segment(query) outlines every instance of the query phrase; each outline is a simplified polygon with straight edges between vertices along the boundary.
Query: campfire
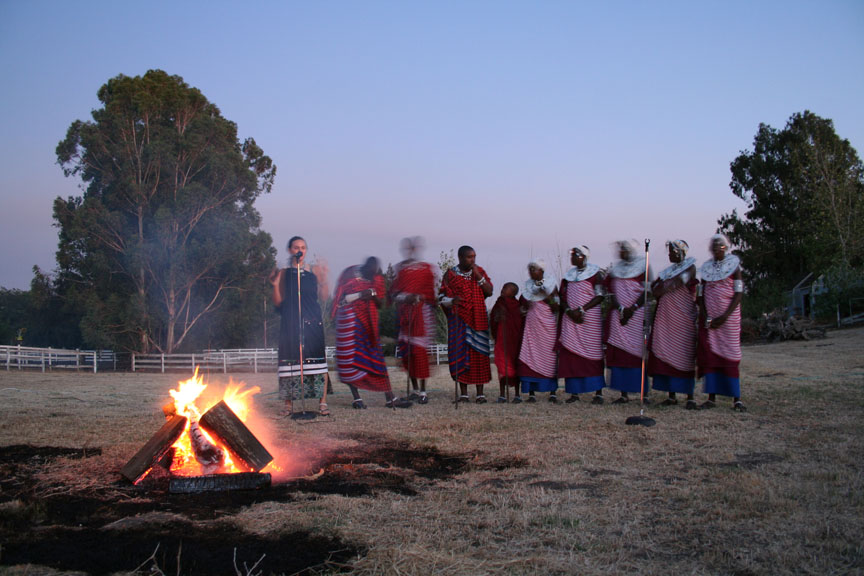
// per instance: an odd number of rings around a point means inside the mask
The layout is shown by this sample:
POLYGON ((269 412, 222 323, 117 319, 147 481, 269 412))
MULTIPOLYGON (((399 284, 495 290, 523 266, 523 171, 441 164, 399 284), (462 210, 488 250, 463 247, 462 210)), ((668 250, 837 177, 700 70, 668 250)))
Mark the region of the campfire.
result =
POLYGON ((273 466, 273 457, 244 423, 247 419, 251 406, 251 397, 261 390, 256 386, 245 390, 243 385, 229 385, 221 400, 212 400, 204 410, 198 407, 203 404, 202 394, 207 387, 196 368, 193 378, 179 383, 177 389, 169 391, 173 400, 162 408, 167 421, 121 470, 121 475, 137 485, 158 465, 169 472, 171 478, 169 490, 173 492, 197 492, 201 491, 256 488, 270 484, 270 474, 262 471, 273 466))

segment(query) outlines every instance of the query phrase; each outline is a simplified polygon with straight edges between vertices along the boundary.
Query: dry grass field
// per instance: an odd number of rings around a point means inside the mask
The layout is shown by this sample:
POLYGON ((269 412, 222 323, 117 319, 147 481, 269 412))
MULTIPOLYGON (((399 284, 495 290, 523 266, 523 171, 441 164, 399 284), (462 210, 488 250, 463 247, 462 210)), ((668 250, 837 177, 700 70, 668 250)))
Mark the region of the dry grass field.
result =
MULTIPOLYGON (((351 411, 348 390, 337 382, 330 403, 333 417, 304 422, 280 418, 274 374, 238 374, 233 379, 261 386, 254 430, 277 455, 282 470, 271 488, 247 493, 179 495, 129 486, 117 471, 164 422, 160 408, 168 399, 167 391, 189 375, 0 372, 0 572, 11 574, 93 573, 204 574, 441 574, 862 574, 864 567, 864 329, 830 332, 825 340, 745 347, 741 378, 747 413, 733 412, 727 399, 715 411, 684 411, 683 406, 646 409, 656 427, 624 426, 625 418, 638 413, 638 407, 589 404, 452 405, 453 387, 442 365, 432 382, 430 404, 397 411, 384 409, 382 395, 365 394, 369 410, 351 411)), ((395 368, 391 374, 396 390, 404 390, 405 376, 395 368)), ((213 373, 208 380, 216 389, 228 379, 213 373)), ((494 401, 498 386, 486 390, 494 401)))

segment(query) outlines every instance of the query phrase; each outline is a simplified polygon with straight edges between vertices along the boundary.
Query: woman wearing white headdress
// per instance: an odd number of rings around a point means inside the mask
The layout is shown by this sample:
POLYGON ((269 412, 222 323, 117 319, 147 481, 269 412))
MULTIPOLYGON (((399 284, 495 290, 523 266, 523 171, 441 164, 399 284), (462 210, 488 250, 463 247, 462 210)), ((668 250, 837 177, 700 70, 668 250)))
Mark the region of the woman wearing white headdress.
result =
POLYGON ((697 334, 696 330, 697 316, 696 296, 698 281, 696 277, 695 258, 685 256, 690 247, 683 239, 667 241, 668 255, 671 265, 662 271, 652 285, 652 294, 658 300, 649 347, 648 373, 653 377, 653 389, 668 392, 668 399, 661 404, 668 406, 678 404, 676 393, 687 394, 687 410, 699 408, 694 399, 696 350, 697 334))
POLYGON ((558 376, 565 378, 565 391, 571 395, 566 402, 571 403, 579 400, 578 394, 594 392, 593 404, 603 404, 602 390, 605 386, 603 351, 602 301, 604 297, 603 272, 598 266, 589 263, 590 249, 583 245, 572 248, 570 252, 573 266, 563 277, 559 291, 564 309, 561 321, 558 376))
POLYGON ((704 376, 704 390, 710 397, 700 407, 704 409, 715 407, 716 394, 733 397, 733 409, 744 412, 745 408, 741 401, 739 365, 741 358, 740 336, 741 330, 741 304, 743 297, 743 281, 738 257, 729 253, 730 241, 723 235, 717 234, 711 237, 710 248, 713 258, 704 263, 700 269, 701 283, 699 288, 701 293, 697 298, 700 316, 698 359, 700 377, 704 376))
POLYGON ((536 402, 534 392, 550 392, 549 401, 557 404, 557 356, 555 351, 557 335, 558 296, 557 279, 546 271, 546 265, 543 260, 537 259, 528 264, 529 278, 526 282, 520 302, 526 313, 517 371, 522 385, 522 392, 529 394, 528 402, 536 402))
MULTIPOLYGON (((620 259, 614 264, 604 282, 611 301, 610 313, 607 317, 606 346, 606 365, 610 368, 611 375, 609 387, 620 392, 621 396, 612 403, 618 404, 629 402, 629 393, 640 393, 642 388, 642 358, 645 293, 644 288, 646 269, 646 257, 640 254, 638 241, 634 240, 623 240, 616 242, 620 259)), ((651 274, 649 269, 648 274, 650 282, 651 274)))

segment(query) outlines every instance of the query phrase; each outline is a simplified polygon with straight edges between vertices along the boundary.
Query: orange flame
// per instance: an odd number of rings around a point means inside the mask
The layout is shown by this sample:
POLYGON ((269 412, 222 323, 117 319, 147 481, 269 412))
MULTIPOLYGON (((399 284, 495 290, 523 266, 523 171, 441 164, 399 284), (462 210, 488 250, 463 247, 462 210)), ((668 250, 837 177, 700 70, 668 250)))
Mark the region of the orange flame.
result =
MULTIPOLYGON (((199 399, 207 387, 203 382, 203 377, 199 377, 197 366, 193 377, 178 383, 178 389, 168 391, 174 401, 176 412, 187 417, 187 423, 183 433, 174 445, 174 456, 170 470, 172 474, 180 476, 194 476, 213 473, 236 473, 250 471, 241 463, 235 463, 228 448, 219 440, 210 436, 205 430, 199 429, 205 439, 223 451, 225 455, 222 465, 216 470, 204 466, 196 459, 189 430, 192 422, 197 420, 211 407, 219 402, 219 398, 210 398, 204 410, 200 410, 196 402, 200 401, 204 405, 205 399, 199 399)), ((260 387, 256 386, 246 389, 244 383, 235 384, 230 382, 222 398, 240 420, 245 422, 250 413, 252 396, 260 392, 260 387)))

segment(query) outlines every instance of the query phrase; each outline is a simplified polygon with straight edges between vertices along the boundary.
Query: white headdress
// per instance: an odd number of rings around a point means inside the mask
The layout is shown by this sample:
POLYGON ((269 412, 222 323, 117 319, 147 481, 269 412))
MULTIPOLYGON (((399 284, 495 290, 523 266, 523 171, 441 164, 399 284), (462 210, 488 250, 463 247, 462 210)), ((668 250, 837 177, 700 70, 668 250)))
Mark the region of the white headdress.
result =
POLYGON ((523 297, 530 301, 540 301, 551 295, 557 286, 557 279, 551 274, 546 272, 546 264, 544 260, 540 259, 534 259, 529 263, 528 267, 538 268, 544 271, 544 276, 542 280, 536 281, 530 278, 525 282, 525 286, 523 292, 523 297))
MULTIPOLYGON (((703 280, 708 281, 716 281, 724 279, 730 276, 740 266, 740 259, 735 254, 726 254, 722 260, 717 260, 713 258, 703 263, 700 269, 700 275, 703 280)), ((729 239, 724 235, 719 233, 712 236, 709 242, 709 250, 713 247, 714 243, 718 242, 728 250, 731 246, 729 239)))
POLYGON ((588 279, 594 276, 599 271, 599 267, 593 264, 588 263, 588 259, 590 258, 590 249, 585 245, 578 245, 571 249, 571 253, 576 252, 582 254, 585 258, 585 266, 582 268, 575 267, 570 268, 564 276, 569 282, 575 282, 588 279))
POLYGON ((619 260, 615 263, 610 271, 611 277, 624 278, 632 278, 644 273, 646 266, 645 257, 639 254, 639 245, 638 241, 634 239, 628 240, 621 240, 614 243, 614 245, 619 251, 623 248, 627 250, 628 258, 619 260))

